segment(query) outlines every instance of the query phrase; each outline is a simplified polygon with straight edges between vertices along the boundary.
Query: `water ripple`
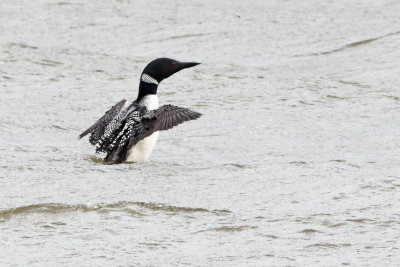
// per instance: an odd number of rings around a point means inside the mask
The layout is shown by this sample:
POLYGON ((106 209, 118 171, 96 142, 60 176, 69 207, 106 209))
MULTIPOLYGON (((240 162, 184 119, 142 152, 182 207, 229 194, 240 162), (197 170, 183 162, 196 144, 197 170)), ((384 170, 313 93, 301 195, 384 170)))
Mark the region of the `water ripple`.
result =
POLYGON ((327 55, 342 51, 347 49, 352 48, 370 43, 387 37, 395 35, 400 34, 400 31, 396 31, 396 32, 389 33, 384 35, 373 38, 371 38, 350 43, 342 46, 338 48, 320 52, 312 52, 314 53, 295 55, 294 57, 314 56, 325 55, 327 55))
POLYGON ((4 221, 16 216, 32 214, 56 214, 72 212, 90 212, 94 211, 99 212, 103 212, 106 210, 111 209, 115 211, 125 212, 131 214, 135 214, 128 206, 135 206, 154 211, 160 211, 170 213, 192 213, 199 212, 219 214, 222 213, 230 213, 230 210, 211 210, 203 208, 187 207, 176 206, 159 203, 146 202, 124 201, 120 201, 120 202, 104 204, 105 203, 95 204, 73 204, 51 203, 46 203, 22 206, 9 209, 0 210, 0 221, 4 221))

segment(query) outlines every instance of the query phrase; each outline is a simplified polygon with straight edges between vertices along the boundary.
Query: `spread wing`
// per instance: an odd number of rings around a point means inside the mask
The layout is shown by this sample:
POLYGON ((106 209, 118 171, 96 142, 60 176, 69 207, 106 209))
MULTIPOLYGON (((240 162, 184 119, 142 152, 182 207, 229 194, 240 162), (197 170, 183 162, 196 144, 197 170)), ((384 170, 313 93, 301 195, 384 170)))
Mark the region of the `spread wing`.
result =
POLYGON ((139 111, 140 114, 132 111, 126 120, 123 128, 115 139, 109 151, 106 151, 109 153, 105 159, 107 163, 120 163, 126 160, 129 150, 141 140, 149 136, 157 131, 161 131, 170 129, 186 121, 194 120, 200 117, 200 113, 184 108, 171 105, 164 105, 159 108, 150 112, 146 109, 139 111))
POLYGON ((140 111, 140 107, 134 102, 126 108, 124 108, 126 100, 122 100, 114 106, 108 111, 94 124, 80 135, 80 138, 90 133, 89 141, 92 145, 96 146, 96 153, 104 152, 109 154, 113 151, 116 144, 118 144, 118 138, 122 136, 122 133, 126 127, 128 118, 137 118, 140 111))
POLYGON ((145 134, 143 138, 149 136, 153 133, 157 131, 162 131, 170 129, 184 122, 197 119, 201 116, 201 114, 186 108, 170 105, 164 105, 154 111, 153 116, 148 119, 147 123, 148 123, 147 127, 148 129, 145 134))
POLYGON ((115 117, 119 114, 120 114, 127 100, 124 99, 119 102, 115 105, 109 110, 99 119, 91 126, 86 130, 82 133, 79 136, 80 139, 87 135, 87 134, 91 133, 90 143, 94 145, 99 141, 101 137, 104 133, 106 128, 115 117))

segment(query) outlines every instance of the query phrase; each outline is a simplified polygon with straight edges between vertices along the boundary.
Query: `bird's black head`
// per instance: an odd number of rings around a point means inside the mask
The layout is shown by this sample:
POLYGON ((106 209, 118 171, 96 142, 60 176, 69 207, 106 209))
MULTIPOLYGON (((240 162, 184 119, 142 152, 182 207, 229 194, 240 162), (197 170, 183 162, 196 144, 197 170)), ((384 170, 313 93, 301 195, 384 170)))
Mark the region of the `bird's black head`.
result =
POLYGON ((191 62, 180 62, 173 59, 165 58, 158 58, 149 63, 145 68, 142 75, 146 74, 155 79, 159 83, 164 79, 168 78, 169 77, 175 73, 183 69, 192 67, 197 65, 201 63, 191 62))
POLYGON ((193 62, 180 62, 172 59, 166 58, 158 58, 149 63, 144 69, 140 79, 139 89, 137 101, 139 101, 144 97, 148 95, 152 95, 157 94, 158 85, 162 80, 167 78, 179 71, 183 69, 192 67, 201 63, 193 62))

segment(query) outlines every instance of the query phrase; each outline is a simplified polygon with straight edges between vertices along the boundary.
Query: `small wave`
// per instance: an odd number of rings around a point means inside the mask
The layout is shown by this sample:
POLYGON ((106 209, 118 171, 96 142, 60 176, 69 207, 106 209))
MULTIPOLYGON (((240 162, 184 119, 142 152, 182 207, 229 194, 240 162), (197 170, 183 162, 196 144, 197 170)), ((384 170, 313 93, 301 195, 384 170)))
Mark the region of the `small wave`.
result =
POLYGON ((12 42, 7 45, 10 47, 16 47, 23 48, 34 49, 34 50, 38 49, 38 47, 25 44, 26 43, 18 43, 12 42))
POLYGON ((202 230, 198 231, 197 233, 212 231, 221 232, 238 232, 249 229, 254 229, 258 227, 254 226, 250 226, 245 225, 241 226, 225 226, 213 228, 202 230))
POLYGON ((317 233, 321 233, 323 232, 313 229, 305 229, 301 231, 298 233, 311 234, 317 233))
POLYGON ((293 162, 289 162, 289 164, 300 165, 308 165, 308 163, 304 161, 291 161, 293 162))
POLYGON ((61 6, 76 5, 82 6, 85 4, 81 3, 77 3, 65 2, 60 1, 62 2, 50 3, 46 5, 51 6, 61 6))
POLYGON ((119 202, 106 204, 102 203, 93 205, 94 204, 73 204, 51 203, 47 203, 30 205, 13 208, 10 209, 0 210, 0 221, 4 221, 16 216, 34 214, 55 214, 73 212, 103 212, 107 210, 125 212, 129 214, 144 215, 131 209, 130 206, 134 206, 155 211, 162 211, 174 213, 194 213, 198 212, 222 214, 223 213, 231 213, 227 210, 210 210, 203 208, 199 208, 175 206, 160 203, 144 202, 121 201, 119 202))
POLYGON ((344 226, 348 224, 345 223, 338 223, 330 225, 331 228, 334 228, 344 226))
POLYGON ((383 35, 373 38, 366 39, 349 43, 335 49, 327 50, 328 51, 316 52, 307 54, 295 55, 295 57, 314 56, 327 55, 342 51, 347 49, 356 47, 368 44, 375 41, 391 36, 400 34, 400 31, 395 31, 397 32, 394 32, 383 35))
POLYGON ((365 218, 359 218, 357 219, 347 219, 346 221, 350 222, 359 223, 365 223, 372 222, 373 220, 365 218))
POLYGON ((326 95, 326 97, 330 98, 344 100, 348 98, 333 95, 326 95))
POLYGON ((339 80, 338 82, 343 84, 350 85, 362 88, 370 88, 370 86, 368 85, 362 84, 358 82, 353 81, 349 81, 339 80))
POLYGON ((67 2, 59 2, 55 3, 47 4, 49 5, 58 5, 62 6, 67 5, 71 5, 71 3, 67 2))
POLYGON ((249 166, 244 164, 234 163, 225 163, 227 164, 223 164, 223 166, 235 167, 241 169, 252 168, 249 166))
POLYGON ((341 244, 325 243, 314 243, 316 244, 307 245, 306 248, 313 248, 317 247, 324 248, 335 248, 351 246, 352 245, 347 243, 341 244))
POLYGON ((338 159, 334 159, 336 160, 330 160, 330 162, 335 162, 342 163, 346 162, 346 160, 338 159))
POLYGON ((94 163, 105 163, 103 158, 100 158, 93 155, 91 155, 87 157, 87 159, 94 163))
POLYGON ((56 61, 45 59, 44 59, 40 61, 31 61, 32 63, 44 66, 53 66, 51 67, 62 65, 63 63, 56 61))
POLYGON ((392 99, 398 101, 400 101, 400 97, 389 95, 384 95, 381 97, 392 99))
POLYGON ((196 37, 195 38, 211 35, 218 34, 220 33, 216 33, 210 32, 212 33, 200 33, 186 34, 180 35, 170 36, 166 38, 162 38, 153 40, 150 40, 142 42, 142 44, 150 43, 155 42, 160 42, 172 40, 181 39, 196 37))
POLYGON ((278 239, 279 237, 275 235, 269 234, 265 234, 267 235, 262 235, 270 239, 278 239))
POLYGON ((66 131, 70 131, 66 128, 62 127, 58 125, 51 125, 51 127, 56 129, 66 131))

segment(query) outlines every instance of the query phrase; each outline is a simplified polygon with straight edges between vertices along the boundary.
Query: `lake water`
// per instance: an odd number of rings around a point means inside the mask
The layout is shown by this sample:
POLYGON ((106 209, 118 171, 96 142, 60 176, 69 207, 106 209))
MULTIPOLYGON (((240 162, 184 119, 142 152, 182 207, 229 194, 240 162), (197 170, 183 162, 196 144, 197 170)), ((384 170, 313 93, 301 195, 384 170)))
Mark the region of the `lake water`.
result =
POLYGON ((317 265, 396 266, 400 259, 400 1, 211 1, 49 1, 20 1, 2 0, 0 7, 0 265, 153 266, 312 266, 317 265), (183 71, 164 81, 159 88, 160 104, 175 104, 204 113, 202 118, 162 133, 149 162, 142 164, 103 165, 86 139, 78 140, 77 136, 120 99, 135 100, 141 71, 150 60, 164 56, 184 61, 198 61, 204 64, 183 71))

